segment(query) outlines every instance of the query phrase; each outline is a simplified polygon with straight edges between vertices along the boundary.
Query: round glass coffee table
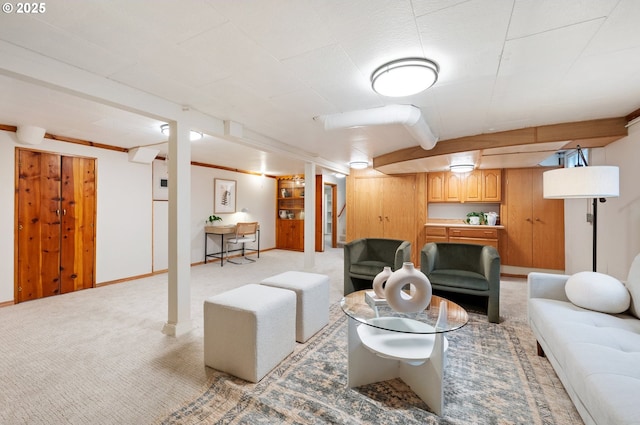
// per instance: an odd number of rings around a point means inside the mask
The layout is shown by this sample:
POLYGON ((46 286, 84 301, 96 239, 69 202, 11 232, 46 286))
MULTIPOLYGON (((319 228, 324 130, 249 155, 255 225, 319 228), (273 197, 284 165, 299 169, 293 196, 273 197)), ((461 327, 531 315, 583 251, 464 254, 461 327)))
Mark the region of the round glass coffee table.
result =
POLYGON ((460 305, 441 297, 433 296, 429 305, 425 310, 418 313, 402 313, 394 311, 384 300, 376 299, 372 290, 365 290, 350 293, 341 300, 342 311, 349 317, 348 350, 348 386, 355 387, 400 377, 438 416, 442 414, 444 404, 442 383, 446 349, 449 344, 443 334, 462 328, 468 321, 468 314, 460 305))

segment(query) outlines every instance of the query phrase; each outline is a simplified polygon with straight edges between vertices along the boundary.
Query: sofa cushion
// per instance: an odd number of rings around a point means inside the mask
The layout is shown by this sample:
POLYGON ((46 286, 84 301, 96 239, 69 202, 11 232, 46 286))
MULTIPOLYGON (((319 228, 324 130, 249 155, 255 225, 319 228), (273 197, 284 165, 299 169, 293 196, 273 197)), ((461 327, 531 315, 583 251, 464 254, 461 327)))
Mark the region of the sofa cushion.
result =
POLYGON ((428 277, 432 285, 442 285, 444 286, 468 289, 480 291, 485 291, 489 289, 489 284, 485 277, 481 274, 469 271, 449 269, 437 269, 430 273, 428 277))
POLYGON ((640 319, 640 254, 638 254, 633 261, 629 272, 627 281, 626 286, 629 291, 631 298, 630 312, 640 319))
POLYGON ((382 271, 385 266, 393 267, 393 264, 388 264, 384 262, 380 261, 370 260, 359 262, 351 264, 350 271, 351 274, 358 275, 371 276, 372 278, 382 271))
POLYGON ((605 313, 621 313, 625 311, 629 308, 630 300, 629 292, 621 282, 614 277, 601 273, 584 271, 574 274, 567 280, 565 288, 566 294, 570 301, 574 304, 580 307, 605 313))

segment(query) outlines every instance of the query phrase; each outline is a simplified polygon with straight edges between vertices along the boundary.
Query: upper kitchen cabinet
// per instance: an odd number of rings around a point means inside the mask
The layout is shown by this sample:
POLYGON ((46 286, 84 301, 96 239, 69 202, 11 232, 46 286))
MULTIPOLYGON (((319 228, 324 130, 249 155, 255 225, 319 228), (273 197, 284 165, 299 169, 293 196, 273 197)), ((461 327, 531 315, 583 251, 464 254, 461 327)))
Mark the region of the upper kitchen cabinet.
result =
POLYGON ((502 170, 498 169, 490 169, 488 170, 475 170, 471 172, 462 174, 447 172, 438 172, 428 173, 427 178, 427 202, 502 202, 502 170))

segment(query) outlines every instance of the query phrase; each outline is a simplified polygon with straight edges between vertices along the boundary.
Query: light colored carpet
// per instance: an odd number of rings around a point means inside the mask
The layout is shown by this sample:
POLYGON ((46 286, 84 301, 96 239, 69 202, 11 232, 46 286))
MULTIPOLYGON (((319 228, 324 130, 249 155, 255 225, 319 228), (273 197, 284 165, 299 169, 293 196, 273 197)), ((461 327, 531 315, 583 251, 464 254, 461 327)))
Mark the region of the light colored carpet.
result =
MULTIPOLYGON (((261 253, 260 259, 255 263, 240 266, 228 264, 221 268, 218 262, 192 267, 191 272, 192 315, 195 329, 187 335, 178 338, 168 337, 160 332, 167 318, 167 274, 161 275, 0 308, 0 383, 0 424, 144 424, 155 423, 202 394, 209 386, 216 373, 203 365, 202 330, 203 301, 207 297, 244 284, 257 282, 268 276, 288 270, 303 270, 303 253, 274 250, 261 253)), ((526 323, 526 283, 522 280, 504 280, 502 295, 502 323, 526 323)), ((316 267, 311 271, 329 275, 331 279, 331 301, 335 304, 342 296, 342 249, 335 249, 316 255, 316 267)), ((566 399, 566 395, 546 360, 534 357, 533 362, 539 362, 548 375, 542 384, 566 399)), ((569 403, 566 423, 579 424, 579 420, 569 403)), ((527 349, 534 350, 536 345, 532 339, 527 349)))

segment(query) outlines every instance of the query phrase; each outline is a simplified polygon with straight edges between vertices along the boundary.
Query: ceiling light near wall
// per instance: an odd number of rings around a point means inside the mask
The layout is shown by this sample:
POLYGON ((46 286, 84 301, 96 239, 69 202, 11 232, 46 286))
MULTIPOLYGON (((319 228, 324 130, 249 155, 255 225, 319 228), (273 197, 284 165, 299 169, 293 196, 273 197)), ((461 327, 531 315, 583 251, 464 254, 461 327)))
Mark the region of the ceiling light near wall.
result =
MULTIPOLYGON (((198 140, 203 138, 203 133, 192 130, 190 130, 190 141, 193 141, 198 140)), ((164 124, 160 126, 162 134, 163 134, 168 136, 170 132, 170 128, 169 124, 164 124)))
POLYGON ((450 171, 456 173, 464 173, 469 172, 474 170, 474 164, 457 164, 453 165, 450 165, 450 171))
POLYGON ((389 62, 381 66, 374 71, 371 77, 372 88, 376 92, 384 96, 393 97, 401 97, 413 95, 423 91, 430 87, 437 81, 439 69, 438 65, 434 62, 423 58, 406 58, 389 62))
POLYGON ((355 169, 364 169, 368 167, 368 162, 364 161, 353 161, 349 163, 350 168, 355 169))

